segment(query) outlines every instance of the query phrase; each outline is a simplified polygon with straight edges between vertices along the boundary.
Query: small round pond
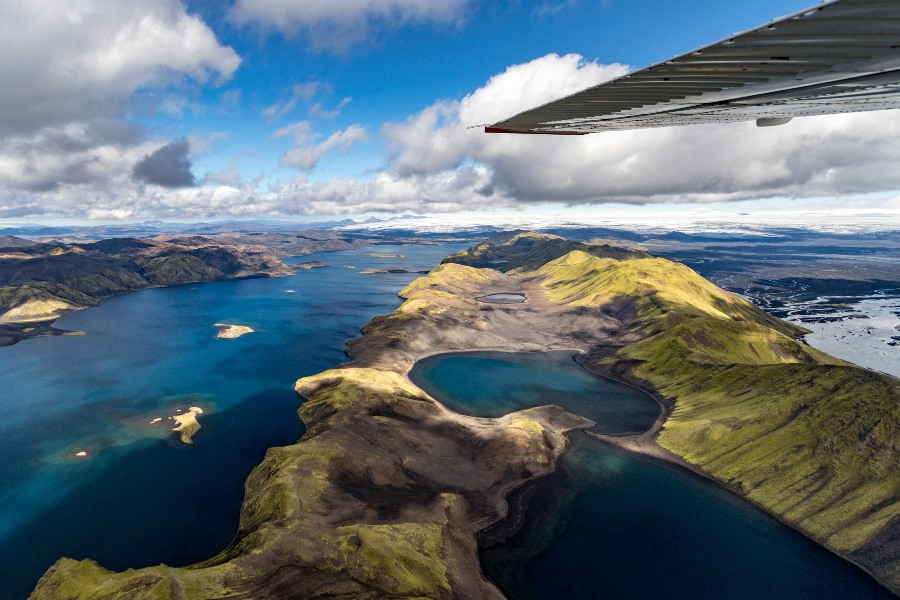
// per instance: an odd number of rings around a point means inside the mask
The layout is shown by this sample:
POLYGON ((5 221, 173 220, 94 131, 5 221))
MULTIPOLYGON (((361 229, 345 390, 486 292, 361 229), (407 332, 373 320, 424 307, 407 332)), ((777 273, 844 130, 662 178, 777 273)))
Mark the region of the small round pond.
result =
MULTIPOLYGON (((516 531, 503 531, 503 524, 481 535, 481 561, 485 574, 511 598, 530 600, 569 598, 628 598, 636 600, 667 598, 758 600, 890 599, 894 596, 862 571, 714 483, 668 464, 613 448, 579 432, 572 433, 573 445, 563 456, 555 472, 513 492, 510 506, 525 506, 524 517, 516 531)), ((616 433, 647 430, 659 413, 653 400, 633 389, 589 374, 572 360, 573 352, 513 354, 480 352, 438 355, 420 361, 409 375, 414 382, 451 409, 464 414, 493 417, 517 410, 551 403, 596 421, 599 432, 616 433)))
POLYGON ((528 299, 524 294, 518 293, 495 293, 474 298, 477 300, 485 303, 502 304, 515 304, 524 302, 528 299))

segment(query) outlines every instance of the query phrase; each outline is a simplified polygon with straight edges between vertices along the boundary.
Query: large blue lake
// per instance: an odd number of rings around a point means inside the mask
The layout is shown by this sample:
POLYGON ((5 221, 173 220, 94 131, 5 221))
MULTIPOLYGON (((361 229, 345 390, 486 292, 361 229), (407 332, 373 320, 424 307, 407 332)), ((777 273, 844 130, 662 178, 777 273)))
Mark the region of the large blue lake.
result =
MULTIPOLYGON (((630 599, 689 598, 693 600, 863 600, 895 597, 862 571, 716 485, 689 472, 612 448, 579 431, 555 473, 516 493, 527 498, 524 525, 517 533, 488 532, 482 539, 482 562, 485 573, 515 600, 575 598, 626 598, 630 599)), ((615 434, 632 431, 643 423, 649 427, 657 414, 654 401, 626 386, 588 374, 571 359, 571 353, 515 354, 473 352, 437 355, 419 362, 410 374, 414 382, 458 412, 478 416, 496 416, 512 410, 553 403, 596 421, 598 430, 615 434)))
POLYGON ((245 478, 270 446, 294 443, 305 431, 295 412, 302 400, 291 390, 296 379, 345 362, 344 345, 373 316, 393 311, 399 304, 398 290, 465 244, 434 246, 375 246, 360 250, 320 253, 294 261, 325 260, 331 267, 299 271, 291 277, 219 282, 150 290, 109 299, 97 307, 71 314, 57 321, 57 328, 88 332, 83 336, 32 339, 0 351, 0 598, 24 598, 42 574, 58 557, 91 558, 114 570, 158 564, 182 565, 207 558, 226 546, 236 531, 245 478), (183 445, 171 431, 175 423, 167 418, 194 405, 204 410, 193 445, 183 445), (236 339, 217 339, 215 322, 248 325, 256 331, 236 339), (407 269, 412 273, 362 274, 364 269, 407 269), (372 253, 401 254, 402 258, 367 256, 372 253))

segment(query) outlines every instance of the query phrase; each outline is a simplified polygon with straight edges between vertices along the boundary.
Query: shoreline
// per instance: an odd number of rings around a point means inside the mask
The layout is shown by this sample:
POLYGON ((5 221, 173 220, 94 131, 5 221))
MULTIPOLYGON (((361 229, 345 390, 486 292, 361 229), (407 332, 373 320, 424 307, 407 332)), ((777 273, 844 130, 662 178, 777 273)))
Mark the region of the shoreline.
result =
POLYGON ((869 568, 850 557, 842 555, 763 506, 737 491, 727 484, 715 478, 698 466, 691 463, 663 447, 656 441, 656 437, 671 413, 671 408, 659 393, 637 385, 611 374, 598 372, 580 363, 583 368, 592 373, 629 386, 648 394, 655 399, 663 412, 648 430, 639 434, 619 435, 602 434, 586 431, 587 435, 603 443, 637 455, 649 458, 690 473, 711 482, 735 497, 749 504, 817 545, 860 569, 886 590, 894 592, 881 582, 869 568))
MULTIPOLYGON (((412 363, 406 373, 407 381, 418 388, 408 375, 420 361, 437 356, 456 356, 481 353, 536 354, 551 352, 573 352, 572 360, 590 374, 627 386, 651 397, 660 408, 660 414, 647 431, 635 434, 605 434, 584 430, 584 434, 601 443, 700 478, 714 485, 737 500, 748 504, 833 555, 857 567, 885 590, 892 591, 877 579, 874 573, 857 561, 838 553, 756 502, 738 492, 730 486, 716 479, 699 467, 659 445, 656 438, 671 413, 672 408, 658 392, 612 374, 593 369, 579 361, 579 357, 584 356, 584 351, 572 347, 529 350, 496 346, 468 350, 434 351, 421 354, 412 363)), ((516 534, 526 521, 531 499, 531 489, 539 480, 557 471, 559 461, 571 448, 573 442, 571 436, 567 436, 565 447, 554 463, 553 468, 546 473, 536 474, 523 482, 504 491, 507 510, 502 518, 479 530, 476 534, 481 542, 483 536, 508 538, 516 534)), ((432 401, 450 412, 455 412, 443 405, 439 400, 422 390, 432 401)), ((538 405, 531 408, 539 408, 546 405, 538 405)))

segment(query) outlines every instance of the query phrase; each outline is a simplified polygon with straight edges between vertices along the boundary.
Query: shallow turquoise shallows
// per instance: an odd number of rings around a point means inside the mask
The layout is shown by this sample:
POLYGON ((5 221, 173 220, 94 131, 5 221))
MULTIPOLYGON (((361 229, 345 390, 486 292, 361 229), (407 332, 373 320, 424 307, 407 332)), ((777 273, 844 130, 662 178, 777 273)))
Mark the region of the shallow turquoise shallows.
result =
POLYGON ((294 443, 305 431, 295 412, 302 400, 291 390, 296 379, 345 362, 344 346, 372 316, 393 311, 399 304, 398 290, 464 244, 430 246, 381 246, 355 251, 320 253, 294 261, 324 260, 332 267, 299 271, 291 277, 220 282, 148 290, 106 300, 100 306, 68 315, 55 323, 61 329, 87 331, 87 336, 32 339, 0 350, 0 599, 25 597, 41 575, 58 557, 91 558, 114 570, 158 564, 183 565, 212 556, 226 546, 236 531, 244 481, 269 446, 294 443), (192 446, 183 445, 171 431, 176 424, 167 418, 192 406, 202 407, 201 426, 192 446), (215 323, 245 324, 256 331, 236 339, 217 339, 215 323), (362 274, 364 269, 407 269, 412 273, 362 274), (365 256, 374 252, 404 255, 398 258, 365 256))
MULTIPOLYGON (((524 525, 517 533, 490 531, 482 538, 482 562, 485 573, 515 600, 576 598, 730 600, 865 600, 895 598, 861 570, 716 485, 689 472, 610 447, 582 433, 574 433, 572 448, 564 455, 556 472, 515 493, 528 499, 524 525)), ((642 423, 649 427, 656 413, 648 410, 650 399, 630 388, 592 376, 571 360, 571 353, 524 354, 470 353, 433 356, 418 363, 410 375, 418 385, 459 413, 492 417, 514 410, 553 403, 596 421, 598 430, 608 433, 626 433, 642 423)))

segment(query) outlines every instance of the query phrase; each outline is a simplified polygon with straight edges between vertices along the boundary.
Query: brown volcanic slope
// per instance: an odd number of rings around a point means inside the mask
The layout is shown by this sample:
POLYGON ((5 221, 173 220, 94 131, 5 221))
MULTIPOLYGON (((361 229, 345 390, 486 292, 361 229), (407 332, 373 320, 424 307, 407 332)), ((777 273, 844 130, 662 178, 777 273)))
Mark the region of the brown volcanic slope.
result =
MULTIPOLYGON (((479 576, 475 535, 506 515, 505 495, 513 488, 552 470, 566 443, 564 433, 587 423, 554 407, 531 409, 494 420, 454 415, 410 383, 406 375, 415 360, 434 352, 486 349, 517 351, 574 348, 584 351, 583 361, 657 388, 672 407, 660 440, 677 454, 683 439, 709 451, 682 455, 709 474, 838 551, 852 556, 891 586, 898 569, 891 544, 899 503, 883 495, 884 482, 898 482, 895 422, 882 430, 864 412, 891 415, 897 405, 897 381, 841 363, 792 340, 798 329, 778 321, 677 264, 600 247, 568 247, 557 238, 517 232, 476 251, 515 273, 445 263, 401 292, 407 300, 395 313, 374 319, 349 346, 352 362, 297 382, 297 391, 309 398, 299 411, 309 430, 296 445, 272 449, 248 479, 239 532, 231 545, 210 561, 179 570, 163 566, 112 574, 91 561, 60 560, 42 579, 32 596, 35 600, 54 598, 500 598, 499 590, 479 576), (788 484, 780 473, 818 463, 801 484, 809 486, 789 508, 772 502, 788 484), (828 389, 818 387, 797 406, 779 390, 803 391, 805 381, 828 372, 828 389), (530 300, 520 305, 489 305, 473 298, 499 292, 524 292, 530 300), (819 499, 822 493, 847 500, 840 520, 819 499), (847 401, 847 390, 866 384, 868 408, 847 401), (702 378, 662 389, 667 377, 684 371, 702 378), (823 437, 810 434, 835 419, 843 419, 823 437), (808 501, 804 520, 791 512, 808 501), (861 455, 871 468, 860 470, 856 457, 861 455), (793 440, 790 449, 778 443, 784 435, 793 440), (770 444, 769 458, 754 449, 770 444), (750 390, 733 397, 734 385, 750 390), (847 523, 847 510, 860 526, 847 523)), ((455 258, 478 264, 475 251, 455 258)))

